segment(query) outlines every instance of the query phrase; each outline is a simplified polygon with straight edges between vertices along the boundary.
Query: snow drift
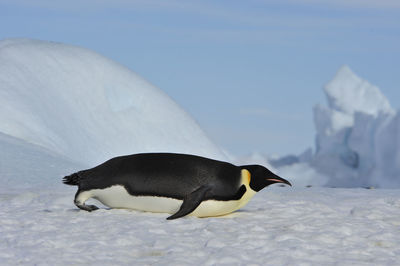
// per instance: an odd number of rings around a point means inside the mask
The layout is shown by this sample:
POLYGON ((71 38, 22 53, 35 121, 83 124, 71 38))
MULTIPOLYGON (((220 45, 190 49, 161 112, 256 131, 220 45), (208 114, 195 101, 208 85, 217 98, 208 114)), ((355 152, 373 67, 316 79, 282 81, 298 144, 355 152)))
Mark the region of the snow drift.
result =
POLYGON ((140 152, 161 151, 191 153, 216 158, 223 159, 224 155, 205 135, 196 122, 164 93, 128 69, 104 57, 85 49, 57 43, 23 39, 0 40, 0 126, 1 140, 7 144, 7 136, 38 147, 52 154, 57 154, 67 160, 88 166, 99 163, 114 156, 140 152))
POLYGON ((86 167, 86 165, 79 164, 67 158, 34 144, 0 133, 0 178, 1 188, 8 192, 15 189, 27 189, 32 192, 32 189, 55 188, 66 187, 61 182, 61 177, 86 167))
POLYGON ((324 89, 328 103, 328 107, 317 105, 314 109, 314 119, 316 130, 316 151, 310 163, 318 171, 330 177, 327 186, 350 187, 370 186, 387 188, 400 187, 400 113, 392 109, 389 102, 377 87, 360 78, 345 65, 337 73, 333 80, 328 83, 324 89))

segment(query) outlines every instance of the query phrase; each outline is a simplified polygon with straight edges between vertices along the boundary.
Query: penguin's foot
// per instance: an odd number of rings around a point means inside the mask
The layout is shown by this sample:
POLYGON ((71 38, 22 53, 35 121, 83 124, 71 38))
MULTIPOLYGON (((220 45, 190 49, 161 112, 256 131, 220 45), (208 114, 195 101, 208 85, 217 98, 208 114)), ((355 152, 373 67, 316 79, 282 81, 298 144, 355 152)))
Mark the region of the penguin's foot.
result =
POLYGON ((87 209, 88 207, 88 210, 89 212, 94 211, 99 209, 97 206, 93 205, 84 205, 87 209))
POLYGON ((86 205, 85 203, 88 199, 92 197, 91 193, 86 191, 82 192, 79 190, 78 190, 75 196, 75 198, 74 202, 77 207, 81 209, 90 212, 99 209, 97 206, 93 205, 86 205))
POLYGON ((98 206, 92 205, 80 204, 79 202, 75 202, 75 205, 79 208, 81 209, 89 212, 94 211, 100 208, 96 207, 98 206))

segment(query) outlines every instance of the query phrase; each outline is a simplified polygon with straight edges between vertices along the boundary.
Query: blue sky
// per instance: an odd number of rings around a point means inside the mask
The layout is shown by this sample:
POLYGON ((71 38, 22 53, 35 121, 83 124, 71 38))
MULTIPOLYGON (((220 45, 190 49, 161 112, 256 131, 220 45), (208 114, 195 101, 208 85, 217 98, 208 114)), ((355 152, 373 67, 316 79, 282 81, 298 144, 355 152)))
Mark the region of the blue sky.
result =
POLYGON ((244 155, 255 151, 267 154, 278 154, 299 153, 308 147, 314 147, 314 132, 312 108, 316 103, 325 103, 322 87, 331 79, 341 65, 347 64, 360 76, 381 88, 395 109, 400 108, 400 0, 357 0, 319 1, 315 0, 237 1, 172 1, 150 0, 137 1, 119 0, 112 1, 98 0, 42 1, 0 0, 0 38, 23 37, 61 42, 85 47, 96 51, 125 65, 165 91, 193 116, 215 142, 236 155, 244 155))

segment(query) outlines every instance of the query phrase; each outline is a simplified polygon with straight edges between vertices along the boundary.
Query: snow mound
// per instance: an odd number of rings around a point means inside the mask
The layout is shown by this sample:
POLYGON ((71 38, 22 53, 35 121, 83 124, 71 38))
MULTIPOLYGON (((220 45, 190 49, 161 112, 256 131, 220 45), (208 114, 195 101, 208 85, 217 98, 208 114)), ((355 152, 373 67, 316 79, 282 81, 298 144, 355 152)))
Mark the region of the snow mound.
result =
POLYGON ((85 166, 74 162, 37 145, 28 143, 22 140, 0 133, 0 182, 7 192, 14 190, 21 190, 26 189, 30 191, 34 189, 52 188, 51 189, 66 187, 61 181, 61 177, 69 173, 75 172, 85 167, 85 166))
POLYGON ((389 188, 400 186, 400 113, 393 110, 385 96, 374 86, 354 74, 348 66, 341 68, 335 78, 324 87, 328 102, 328 107, 318 106, 314 107, 314 120, 317 133, 316 138, 316 152, 310 164, 320 172, 330 177, 327 186, 351 187, 369 186, 389 188))
POLYGON ((130 70, 104 57, 86 49, 57 43, 24 39, 10 39, 0 41, 0 133, 38 146, 81 164, 92 165, 118 155, 142 152, 161 151, 191 153, 221 159, 225 158, 222 152, 211 142, 192 118, 164 93, 130 70))

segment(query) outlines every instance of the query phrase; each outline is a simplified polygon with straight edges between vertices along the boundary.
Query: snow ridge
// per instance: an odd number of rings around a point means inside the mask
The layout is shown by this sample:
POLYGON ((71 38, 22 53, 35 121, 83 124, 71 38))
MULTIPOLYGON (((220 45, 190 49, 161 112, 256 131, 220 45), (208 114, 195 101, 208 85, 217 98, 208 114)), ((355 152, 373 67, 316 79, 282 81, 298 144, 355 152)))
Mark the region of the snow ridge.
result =
POLYGON ((194 120, 163 92, 130 70, 100 55, 86 49, 57 43, 25 39, 9 39, 0 41, 0 132, 7 135, 41 147, 54 153, 84 165, 92 166, 115 156, 140 152, 161 151, 191 153, 221 159, 226 157, 207 137, 194 120))

